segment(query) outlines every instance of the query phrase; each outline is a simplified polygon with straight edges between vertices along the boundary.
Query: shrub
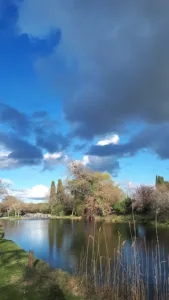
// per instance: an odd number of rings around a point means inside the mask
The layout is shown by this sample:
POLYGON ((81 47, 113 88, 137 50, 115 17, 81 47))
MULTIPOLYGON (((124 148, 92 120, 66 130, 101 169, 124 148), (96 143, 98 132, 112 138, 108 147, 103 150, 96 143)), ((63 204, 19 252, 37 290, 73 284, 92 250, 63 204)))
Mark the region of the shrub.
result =
POLYGON ((52 215, 60 216, 64 216, 64 208, 62 204, 60 204, 56 206, 52 209, 52 215))
POLYGON ((45 204, 41 206, 40 209, 40 213, 47 214, 49 214, 51 212, 50 208, 48 204, 45 204))
POLYGON ((128 214, 132 213, 132 201, 130 197, 128 197, 124 200, 125 204, 125 208, 126 214, 128 214))
POLYGON ((132 211, 132 203, 131 198, 128 197, 122 201, 115 203, 113 207, 114 211, 118 214, 130 214, 132 211))
POLYGON ((3 238, 4 234, 4 230, 2 225, 0 225, 0 238, 3 238))
POLYGON ((76 215, 79 216, 83 216, 84 212, 84 205, 80 204, 79 203, 76 207, 76 215))
POLYGON ((124 200, 123 202, 119 202, 114 205, 113 207, 114 211, 118 214, 125 214, 125 209, 124 200))

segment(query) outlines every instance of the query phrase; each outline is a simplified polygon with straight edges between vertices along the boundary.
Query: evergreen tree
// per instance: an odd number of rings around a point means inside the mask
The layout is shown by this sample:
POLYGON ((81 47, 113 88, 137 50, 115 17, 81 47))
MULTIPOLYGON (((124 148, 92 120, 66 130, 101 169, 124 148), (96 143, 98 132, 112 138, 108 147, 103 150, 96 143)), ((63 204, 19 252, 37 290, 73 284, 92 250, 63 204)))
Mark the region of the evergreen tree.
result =
POLYGON ((156 185, 157 187, 158 181, 158 176, 156 175, 155 187, 156 185))
POLYGON ((57 195, 56 193, 57 199, 57 204, 63 204, 64 200, 64 188, 62 182, 62 180, 60 179, 58 180, 57 191, 57 195))
POLYGON ((161 176, 157 176, 156 174, 156 186, 165 184, 164 178, 161 176))
POLYGON ((56 182, 52 181, 50 190, 49 203, 52 209, 57 203, 56 202, 56 190, 55 183, 56 182))

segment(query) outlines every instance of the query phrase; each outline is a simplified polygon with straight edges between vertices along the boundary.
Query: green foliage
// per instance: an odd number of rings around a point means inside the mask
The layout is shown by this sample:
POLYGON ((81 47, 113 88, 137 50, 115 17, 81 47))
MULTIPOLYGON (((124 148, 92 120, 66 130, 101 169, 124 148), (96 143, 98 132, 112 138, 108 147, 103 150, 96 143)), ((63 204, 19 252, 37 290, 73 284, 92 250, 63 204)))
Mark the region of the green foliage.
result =
POLYGON ((132 201, 130 197, 128 197, 123 201, 125 202, 125 206, 126 214, 128 214, 132 213, 132 201))
POLYGON ((9 214, 9 216, 14 217, 15 215, 15 211, 13 210, 11 210, 9 214))
POLYGON ((164 178, 161 176, 157 176, 156 174, 156 186, 163 184, 164 184, 164 178))
POLYGON ((118 214, 125 214, 125 205, 124 201, 116 203, 115 204, 113 207, 114 211, 118 214))
POLYGON ((79 216, 83 216, 84 212, 84 205, 82 204, 78 204, 75 209, 76 211, 76 215, 79 216))
POLYGON ((41 213, 46 214, 50 214, 51 210, 49 204, 46 203, 46 204, 41 205, 39 210, 40 212, 41 213))
POLYGON ((49 203, 51 207, 51 208, 55 206, 56 204, 56 190, 55 183, 56 182, 52 181, 50 190, 49 203))
POLYGON ((57 191, 56 195, 57 199, 57 204, 63 204, 64 200, 65 193, 64 192, 64 188, 62 182, 62 180, 60 179, 58 180, 57 191))
POLYGON ((119 201, 121 199, 122 193, 121 189, 115 185, 112 180, 111 175, 107 173, 95 172, 86 168, 81 164, 74 162, 71 168, 71 177, 68 181, 68 187, 71 194, 73 198, 75 210, 77 205, 77 200, 80 200, 80 204, 85 206, 85 216, 89 217, 100 214, 105 216, 110 214, 112 209, 112 204, 119 201))
POLYGON ((0 238, 3 238, 4 236, 4 229, 2 225, 0 223, 0 238))
POLYGON ((59 216, 64 216, 64 208, 62 204, 59 204, 53 208, 52 211, 52 215, 59 216))
POLYGON ((128 197, 122 201, 115 203, 113 207, 114 211, 118 214, 130 214, 132 211, 132 203, 131 198, 128 197))
POLYGON ((33 300, 55 300, 53 299, 61 300, 65 299, 74 300, 83 299, 83 297, 77 297, 76 294, 78 292, 72 292, 72 289, 74 290, 74 286, 72 287, 72 282, 78 286, 78 280, 75 280, 73 276, 69 276, 69 274, 64 272, 60 270, 55 270, 49 267, 44 261, 34 258, 33 268, 31 269, 28 268, 28 254, 11 241, 8 241, 4 239, 0 239, 0 254, 1 252, 0 261, 0 299, 3 300, 33 300))

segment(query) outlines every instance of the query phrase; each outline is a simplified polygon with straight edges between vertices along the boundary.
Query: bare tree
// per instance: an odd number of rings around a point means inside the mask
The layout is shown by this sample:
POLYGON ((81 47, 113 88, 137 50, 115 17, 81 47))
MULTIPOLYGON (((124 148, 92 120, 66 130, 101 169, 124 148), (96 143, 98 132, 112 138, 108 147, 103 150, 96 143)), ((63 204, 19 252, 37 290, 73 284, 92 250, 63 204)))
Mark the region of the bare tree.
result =
POLYGON ((169 191, 165 189, 164 190, 158 188, 154 190, 153 195, 152 210, 156 215, 157 212, 159 216, 164 218, 168 217, 169 213, 169 191))
POLYGON ((0 178, 0 199, 3 199, 5 195, 6 196, 8 194, 7 189, 9 186, 9 184, 4 183, 0 178))
POLYGON ((153 196, 155 188, 153 186, 149 186, 141 185, 141 186, 137 188, 132 200, 133 204, 132 205, 132 209, 136 210, 140 212, 147 212, 150 208, 153 201, 153 196))
POLYGON ((2 203, 3 203, 3 206, 7 213, 8 213, 8 218, 10 213, 12 211, 16 212, 15 213, 15 217, 20 215, 20 213, 23 203, 22 201, 14 197, 14 196, 9 195, 5 197, 2 203))

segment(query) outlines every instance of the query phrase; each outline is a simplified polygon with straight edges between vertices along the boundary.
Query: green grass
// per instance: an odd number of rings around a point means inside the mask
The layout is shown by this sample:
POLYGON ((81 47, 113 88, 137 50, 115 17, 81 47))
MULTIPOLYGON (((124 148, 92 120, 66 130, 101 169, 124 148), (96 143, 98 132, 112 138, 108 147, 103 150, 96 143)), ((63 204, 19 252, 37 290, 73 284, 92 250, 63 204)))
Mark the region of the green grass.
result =
POLYGON ((40 260, 34 260, 33 268, 30 269, 28 266, 28 254, 14 243, 10 241, 4 239, 0 239, 0 300, 57 300, 68 300, 66 299, 74 300, 83 299, 81 294, 80 296, 78 281, 75 277, 71 276, 64 272, 50 268, 46 263, 40 260))
MULTIPOLYGON (((126 223, 133 222, 133 215, 120 215, 112 214, 112 215, 105 217, 95 217, 95 220, 98 221, 103 221, 107 223, 126 223)), ((156 222, 155 217, 153 217, 150 215, 139 215, 135 214, 134 217, 134 221, 137 223, 146 224, 150 226, 156 226, 156 222)), ((157 223, 158 227, 164 227, 169 226, 169 220, 167 220, 163 221, 159 219, 157 223)))
POLYGON ((51 215, 50 219, 68 219, 77 220, 81 220, 84 218, 81 216, 70 216, 72 215, 68 216, 57 216, 51 215))

